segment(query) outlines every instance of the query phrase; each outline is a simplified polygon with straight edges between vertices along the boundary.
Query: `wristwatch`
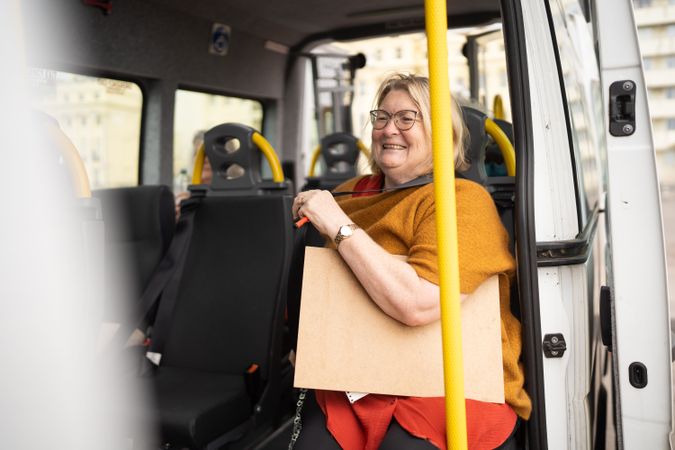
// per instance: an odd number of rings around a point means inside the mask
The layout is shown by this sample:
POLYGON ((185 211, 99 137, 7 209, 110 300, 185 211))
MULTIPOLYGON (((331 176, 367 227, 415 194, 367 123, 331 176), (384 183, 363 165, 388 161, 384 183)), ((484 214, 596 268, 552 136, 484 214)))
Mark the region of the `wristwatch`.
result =
POLYGON ((360 228, 357 224, 351 223, 352 224, 347 224, 340 227, 334 239, 337 248, 342 241, 346 240, 353 235, 354 231, 360 228))

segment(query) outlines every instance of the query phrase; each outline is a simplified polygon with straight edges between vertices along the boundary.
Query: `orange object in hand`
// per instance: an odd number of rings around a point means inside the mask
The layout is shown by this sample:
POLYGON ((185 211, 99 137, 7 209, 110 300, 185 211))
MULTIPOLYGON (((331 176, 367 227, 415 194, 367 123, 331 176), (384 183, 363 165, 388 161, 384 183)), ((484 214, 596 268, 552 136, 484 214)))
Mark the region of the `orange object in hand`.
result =
POLYGON ((295 227, 299 229, 307 223, 309 222, 309 218, 308 217, 304 217, 295 222, 295 227))

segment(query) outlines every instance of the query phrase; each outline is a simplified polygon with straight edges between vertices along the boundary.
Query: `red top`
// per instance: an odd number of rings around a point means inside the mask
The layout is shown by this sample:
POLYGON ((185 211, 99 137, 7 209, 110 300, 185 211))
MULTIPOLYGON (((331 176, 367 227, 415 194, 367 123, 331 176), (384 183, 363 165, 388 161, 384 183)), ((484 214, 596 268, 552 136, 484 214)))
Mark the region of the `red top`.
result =
MULTIPOLYGON (((407 431, 412 435, 428 441, 441 449, 446 449, 445 401, 443 397, 421 398, 370 394, 351 405, 344 392, 316 390, 316 401, 326 416, 326 426, 344 450, 378 450, 393 417, 407 431)), ((466 399, 466 412, 468 448, 472 450, 494 449, 504 443, 511 433, 518 418, 509 405, 483 402, 466 399)), ((381 189, 383 179, 380 174, 364 178, 357 183, 354 190, 359 191, 381 189)), ((372 195, 376 193, 361 193, 353 196, 361 196, 372 195)))

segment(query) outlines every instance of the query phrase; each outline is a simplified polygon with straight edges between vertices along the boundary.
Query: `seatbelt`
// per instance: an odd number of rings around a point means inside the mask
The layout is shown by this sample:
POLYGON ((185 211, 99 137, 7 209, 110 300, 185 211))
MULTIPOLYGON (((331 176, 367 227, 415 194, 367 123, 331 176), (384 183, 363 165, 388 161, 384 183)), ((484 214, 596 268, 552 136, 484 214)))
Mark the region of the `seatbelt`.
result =
POLYGON ((146 315, 158 300, 160 300, 156 318, 152 328, 150 349, 145 356, 156 365, 160 365, 161 353, 165 344, 167 332, 176 302, 178 286, 184 267, 194 228, 194 217, 204 195, 206 191, 194 190, 191 197, 181 202, 181 213, 171 245, 168 251, 159 266, 157 272, 144 292, 142 303, 145 308, 143 316, 138 325, 142 326, 146 319, 146 315))
MULTIPOLYGON (((393 187, 358 191, 345 191, 331 192, 334 197, 353 194, 374 193, 380 193, 406 189, 408 188, 422 186, 433 182, 433 174, 426 174, 428 175, 423 175, 407 182, 393 187)), ((454 172, 456 178, 466 179, 467 178, 458 172, 454 172)))

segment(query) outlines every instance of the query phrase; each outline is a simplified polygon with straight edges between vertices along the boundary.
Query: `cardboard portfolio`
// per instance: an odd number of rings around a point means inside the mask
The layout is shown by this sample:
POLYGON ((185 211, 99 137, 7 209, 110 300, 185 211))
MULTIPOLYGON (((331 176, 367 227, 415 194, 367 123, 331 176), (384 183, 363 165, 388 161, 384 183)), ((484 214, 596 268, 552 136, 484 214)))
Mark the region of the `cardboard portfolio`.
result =
MULTIPOLYGON (((427 397, 444 395, 441 333, 440 322, 418 327, 410 327, 402 324, 384 313, 369 297, 349 268, 334 249, 307 247, 305 257, 294 386, 307 388, 427 397)), ((466 398, 497 403, 504 403, 504 395, 498 277, 494 275, 461 302, 462 336, 466 398)))

